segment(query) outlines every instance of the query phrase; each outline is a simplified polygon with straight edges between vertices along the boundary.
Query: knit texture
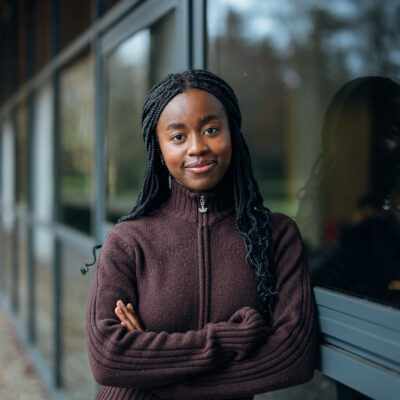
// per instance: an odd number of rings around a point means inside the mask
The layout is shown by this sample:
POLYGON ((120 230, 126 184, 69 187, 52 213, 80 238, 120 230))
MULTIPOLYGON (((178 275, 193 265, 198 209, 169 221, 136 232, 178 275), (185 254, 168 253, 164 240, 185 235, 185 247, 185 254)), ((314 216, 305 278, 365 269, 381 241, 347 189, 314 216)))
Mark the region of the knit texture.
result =
POLYGON ((201 194, 195 193, 173 181, 170 199, 150 215, 118 224, 109 233, 101 250, 87 309, 87 343, 90 363, 95 380, 102 384, 96 399, 251 399, 254 394, 274 390, 308 381, 313 376, 317 343, 315 309, 300 235, 294 222, 286 216, 272 213, 269 226, 271 230, 271 258, 279 289, 272 330, 268 327, 262 315, 264 307, 258 295, 254 271, 246 262, 246 254, 242 236, 236 232, 231 192, 229 186, 222 184, 203 194, 208 212, 199 212, 201 194), (121 325, 114 313, 116 302, 120 299, 126 304, 131 302, 141 318, 145 331, 129 331, 121 325))

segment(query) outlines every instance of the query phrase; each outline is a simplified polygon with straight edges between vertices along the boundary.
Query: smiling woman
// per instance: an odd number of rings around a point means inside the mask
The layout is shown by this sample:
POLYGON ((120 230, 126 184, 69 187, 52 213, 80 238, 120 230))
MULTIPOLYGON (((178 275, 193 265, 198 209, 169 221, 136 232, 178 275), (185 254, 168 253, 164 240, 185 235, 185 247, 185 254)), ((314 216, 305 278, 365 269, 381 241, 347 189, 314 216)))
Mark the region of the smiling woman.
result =
POLYGON ((304 254, 302 239, 294 222, 287 216, 271 212, 265 208, 253 174, 249 152, 241 130, 241 115, 235 94, 227 83, 210 72, 198 70, 169 75, 151 90, 143 108, 143 134, 148 156, 142 188, 135 206, 109 233, 102 247, 87 308, 87 341, 93 377, 101 384, 97 399, 217 399, 224 398, 253 399, 253 395, 305 382, 313 377, 317 344, 315 309, 304 254))
POLYGON ((223 106, 215 96, 203 90, 192 89, 173 98, 167 105, 161 114, 157 126, 157 135, 162 157, 171 175, 181 184, 195 191, 205 191, 214 188, 225 174, 230 164, 232 150, 228 120, 223 106))

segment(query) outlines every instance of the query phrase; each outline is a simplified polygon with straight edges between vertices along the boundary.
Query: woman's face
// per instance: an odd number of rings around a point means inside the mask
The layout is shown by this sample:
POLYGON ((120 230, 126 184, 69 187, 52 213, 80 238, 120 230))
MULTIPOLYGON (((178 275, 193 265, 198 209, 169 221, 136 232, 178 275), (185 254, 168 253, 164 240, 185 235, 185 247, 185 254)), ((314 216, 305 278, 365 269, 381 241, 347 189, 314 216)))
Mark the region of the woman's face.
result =
POLYGON ((206 191, 216 186, 224 176, 230 164, 232 155, 231 138, 226 112, 221 102, 209 92, 197 89, 192 89, 187 92, 177 95, 169 102, 160 115, 156 130, 162 156, 171 175, 179 182, 193 191, 206 191))

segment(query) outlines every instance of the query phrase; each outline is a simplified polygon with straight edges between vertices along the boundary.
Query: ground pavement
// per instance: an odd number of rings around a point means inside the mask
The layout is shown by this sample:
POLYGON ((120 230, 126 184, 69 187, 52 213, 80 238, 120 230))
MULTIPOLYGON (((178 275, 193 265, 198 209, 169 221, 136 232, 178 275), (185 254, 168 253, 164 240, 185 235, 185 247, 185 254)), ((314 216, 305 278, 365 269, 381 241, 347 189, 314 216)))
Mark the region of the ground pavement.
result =
POLYGON ((15 335, 14 328, 10 322, 4 309, 0 305, 0 400, 46 400, 48 399, 36 374, 28 358, 23 349, 20 345, 15 335))

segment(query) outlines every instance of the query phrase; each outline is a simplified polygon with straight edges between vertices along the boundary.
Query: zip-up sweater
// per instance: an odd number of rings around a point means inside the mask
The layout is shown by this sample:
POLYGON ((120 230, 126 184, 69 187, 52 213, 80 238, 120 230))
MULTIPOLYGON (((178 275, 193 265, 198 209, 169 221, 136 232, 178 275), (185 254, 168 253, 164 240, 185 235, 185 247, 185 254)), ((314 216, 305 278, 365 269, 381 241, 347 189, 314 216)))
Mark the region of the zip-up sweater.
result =
POLYGON ((96 399, 183 399, 253 399, 253 395, 306 382, 313 377, 317 343, 315 310, 301 237, 295 223, 283 214, 271 213, 269 225, 271 236, 270 259, 277 282, 278 291, 272 328, 268 328, 263 315, 264 307, 257 292, 254 270, 246 261, 246 250, 242 236, 236 230, 231 189, 225 180, 212 191, 196 194, 173 180, 170 199, 153 212, 136 220, 117 224, 107 235, 99 256, 86 313, 87 343, 91 368, 96 381, 101 385, 96 399), (120 298, 125 304, 132 303, 144 326, 144 331, 128 331, 114 314, 116 303, 120 298))

